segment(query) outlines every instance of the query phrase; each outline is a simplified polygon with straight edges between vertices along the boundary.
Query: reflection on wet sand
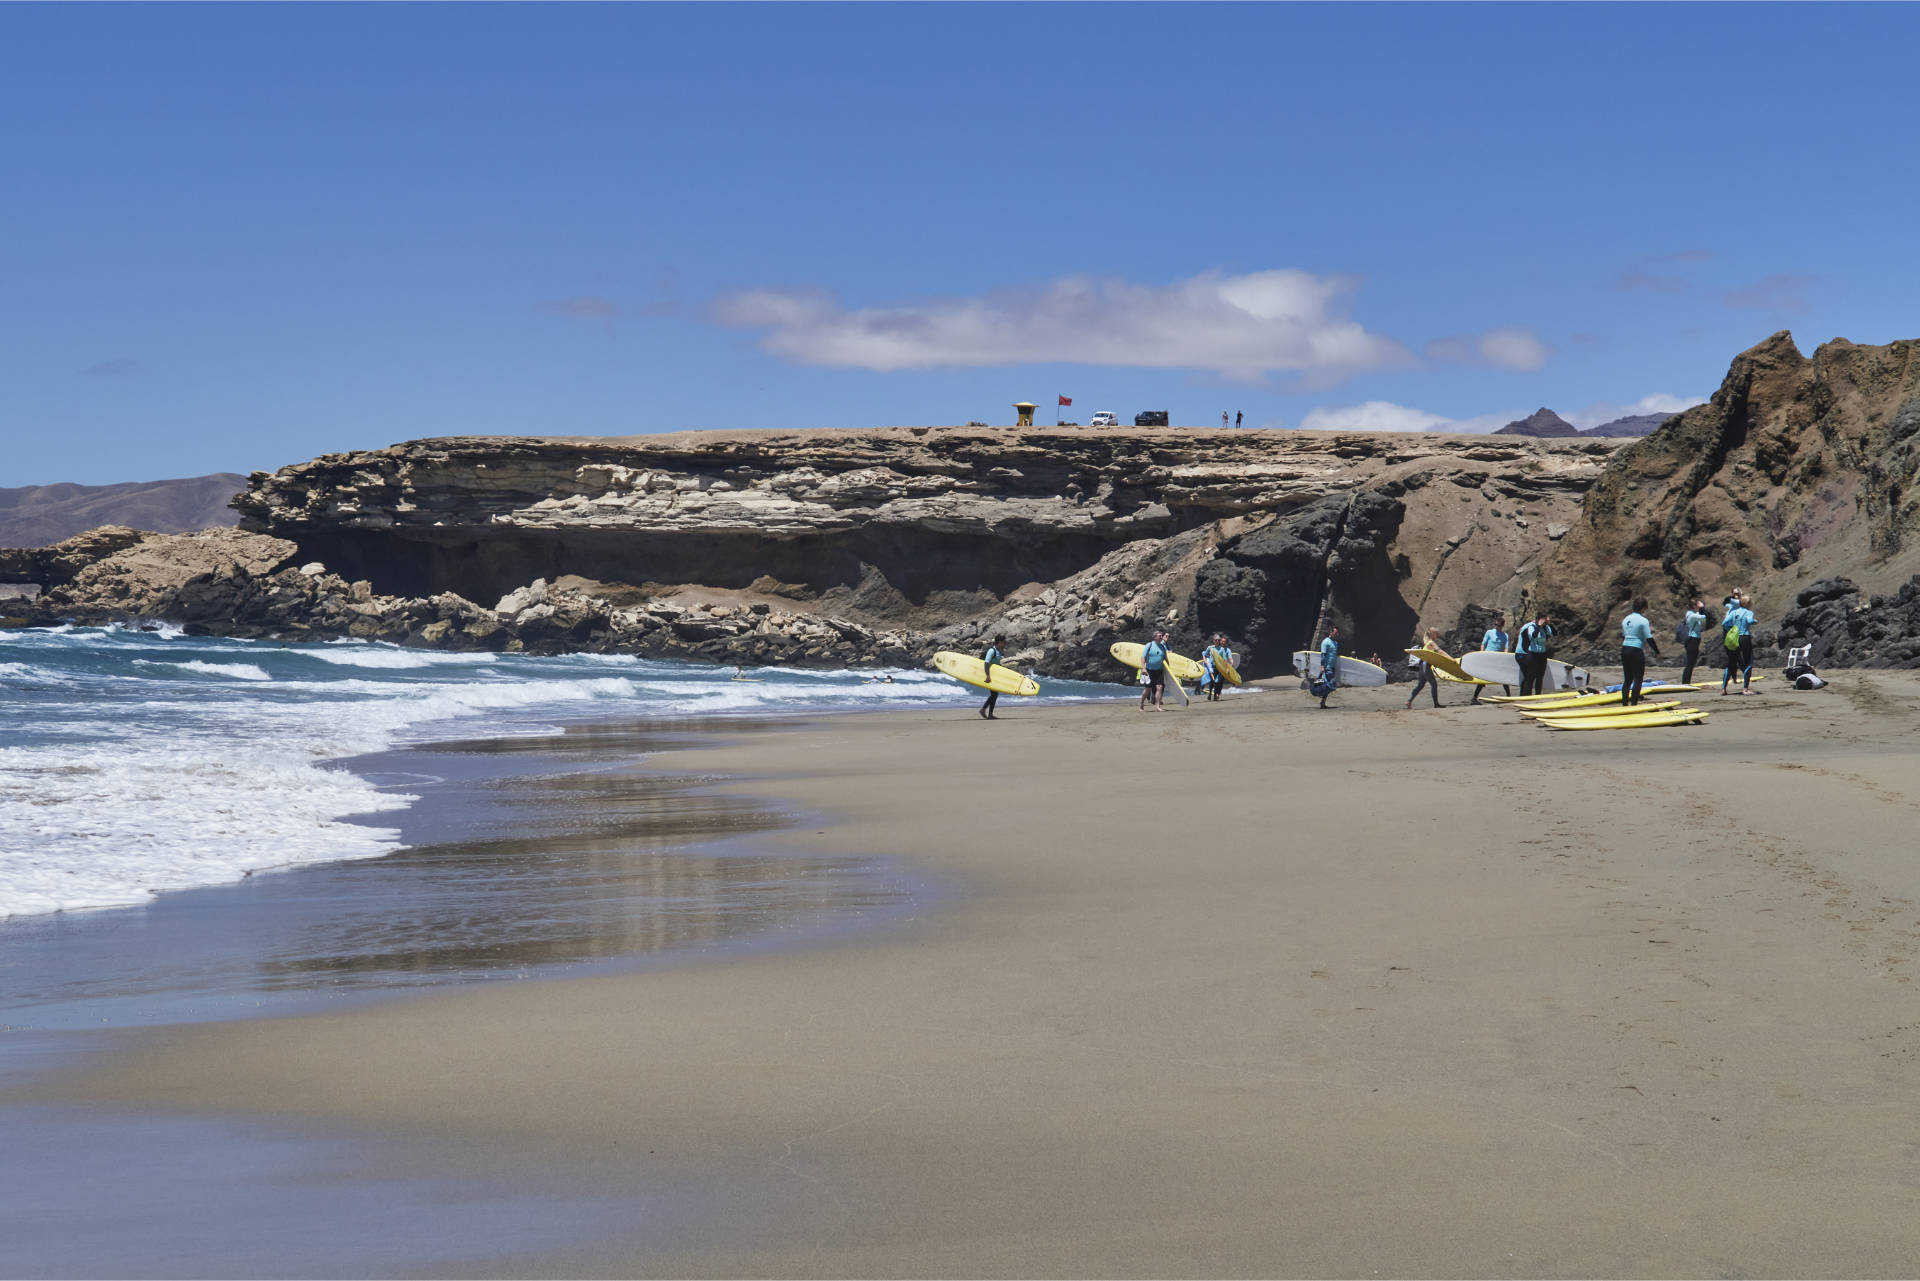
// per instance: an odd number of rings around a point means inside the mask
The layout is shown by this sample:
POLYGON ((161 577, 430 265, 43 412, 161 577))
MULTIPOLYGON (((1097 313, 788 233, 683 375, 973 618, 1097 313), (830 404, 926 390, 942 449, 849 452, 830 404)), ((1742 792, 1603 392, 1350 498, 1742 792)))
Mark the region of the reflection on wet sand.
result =
POLYGON ((718 793, 713 778, 656 772, 645 759, 662 751, 710 744, 716 736, 771 731, 766 723, 736 721, 583 723, 558 734, 428 744, 344 763, 381 784, 420 798, 409 810, 367 817, 374 826, 398 826, 409 848, 384 858, 302 867, 229 886, 162 896, 146 907, 48 918, 6 940, 32 948, 0 966, 8 990, 0 1007, 46 1015, 97 996, 186 999, 353 991, 521 975, 540 967, 747 945, 845 925, 906 901, 913 892, 899 866, 878 858, 791 856, 757 837, 791 824, 791 815, 753 798, 718 793))

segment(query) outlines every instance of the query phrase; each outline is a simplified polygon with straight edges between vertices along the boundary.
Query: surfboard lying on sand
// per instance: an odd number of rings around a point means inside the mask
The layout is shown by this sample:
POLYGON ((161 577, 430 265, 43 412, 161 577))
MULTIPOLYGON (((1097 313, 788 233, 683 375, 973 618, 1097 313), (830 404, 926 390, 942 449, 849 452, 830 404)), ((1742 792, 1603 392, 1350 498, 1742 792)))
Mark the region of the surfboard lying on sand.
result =
POLYGON ((1521 715, 1536 719, 1563 719, 1629 715, 1658 710, 1667 710, 1685 705, 1684 697, 1665 700, 1648 700, 1630 707, 1613 698, 1602 705, 1549 708, 1517 708, 1521 715))
MULTIPOLYGON (((1186 681, 1198 681, 1204 677, 1204 665, 1194 659, 1169 651, 1166 657, 1166 668, 1173 676, 1186 681)), ((1110 654, 1121 663, 1135 669, 1143 669, 1145 644, 1135 642, 1115 642, 1110 647, 1110 654)))
MULTIPOLYGON (((1380 686, 1388 683, 1389 676, 1385 669, 1363 661, 1343 656, 1337 660, 1339 682, 1343 685, 1357 687, 1380 686)), ((1322 664, 1320 651, 1296 651, 1293 656, 1293 666, 1296 673, 1310 679, 1320 677, 1322 664)))
POLYGON ((1040 687, 1034 680, 1006 667, 996 664, 989 671, 980 658, 951 651, 940 651, 933 656, 932 665, 944 674, 973 686, 1006 694, 1028 696, 1037 695, 1040 687))
POLYGON ((1424 648, 1411 648, 1406 651, 1409 656, 1427 663, 1440 678, 1455 683, 1474 685, 1484 685, 1493 683, 1467 675, 1461 668, 1457 660, 1441 651, 1424 648))
POLYGON ((1557 730, 1600 730, 1660 727, 1704 722, 1710 714, 1698 708, 1682 707, 1664 711, 1648 711, 1637 707, 1631 715, 1583 718, 1549 718, 1535 722, 1557 730))
MULTIPOLYGON (((1459 660, 1460 667, 1468 675, 1493 683, 1516 685, 1522 684, 1518 656, 1507 652, 1482 650, 1462 656, 1459 660)), ((1546 666, 1545 688, 1549 690, 1576 689, 1587 688, 1591 675, 1585 670, 1557 660, 1549 659, 1546 666)))

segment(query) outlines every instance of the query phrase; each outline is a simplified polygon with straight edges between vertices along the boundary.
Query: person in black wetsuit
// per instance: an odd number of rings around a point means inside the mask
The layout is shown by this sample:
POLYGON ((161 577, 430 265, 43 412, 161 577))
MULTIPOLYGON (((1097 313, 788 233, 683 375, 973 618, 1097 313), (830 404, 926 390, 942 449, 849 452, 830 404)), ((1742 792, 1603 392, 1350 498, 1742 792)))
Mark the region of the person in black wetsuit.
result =
MULTIPOLYGON (((993 666, 1001 662, 1002 654, 1001 648, 1005 639, 997 634, 982 655, 986 679, 991 680, 993 666)), ((990 689, 987 698, 979 710, 979 715, 986 719, 997 719, 994 711, 1000 691, 990 689)))

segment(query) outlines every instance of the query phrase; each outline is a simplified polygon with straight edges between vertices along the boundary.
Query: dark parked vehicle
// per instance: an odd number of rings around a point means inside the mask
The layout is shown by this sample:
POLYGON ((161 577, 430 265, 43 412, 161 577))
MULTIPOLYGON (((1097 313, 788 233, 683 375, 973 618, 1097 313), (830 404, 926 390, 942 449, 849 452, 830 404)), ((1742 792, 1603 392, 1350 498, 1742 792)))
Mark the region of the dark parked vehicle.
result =
POLYGON ((1143 411, 1135 415, 1135 427, 1169 427, 1169 411, 1143 411))

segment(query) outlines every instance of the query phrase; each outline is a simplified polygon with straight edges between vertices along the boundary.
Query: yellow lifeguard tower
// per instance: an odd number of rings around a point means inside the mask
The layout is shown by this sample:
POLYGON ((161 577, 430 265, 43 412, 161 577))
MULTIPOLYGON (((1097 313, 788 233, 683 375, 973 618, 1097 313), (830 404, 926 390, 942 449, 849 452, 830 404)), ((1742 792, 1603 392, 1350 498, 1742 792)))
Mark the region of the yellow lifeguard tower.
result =
POLYGON ((1033 418, 1037 405, 1031 402, 1015 402, 1013 406, 1016 410, 1018 415, 1016 426, 1030 427, 1034 425, 1033 418))

